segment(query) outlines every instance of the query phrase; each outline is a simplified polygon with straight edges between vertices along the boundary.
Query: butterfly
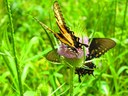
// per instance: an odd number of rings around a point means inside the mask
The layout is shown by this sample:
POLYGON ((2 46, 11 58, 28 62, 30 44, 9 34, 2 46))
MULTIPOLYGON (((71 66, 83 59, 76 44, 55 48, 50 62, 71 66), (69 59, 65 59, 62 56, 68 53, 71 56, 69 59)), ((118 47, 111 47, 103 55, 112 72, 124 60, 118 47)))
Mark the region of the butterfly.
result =
MULTIPOLYGON (((88 51, 89 49, 89 54, 86 55, 86 60, 84 61, 88 61, 94 58, 98 58, 99 57, 109 50, 109 49, 113 48, 116 44, 115 41, 111 40, 113 39, 105 38, 93 38, 89 46, 88 51)), ((76 69, 75 71, 77 71, 74 73, 78 74, 79 78, 79 82, 81 82, 81 81, 80 77, 84 75, 89 74, 89 75, 92 74, 93 76, 94 68, 96 68, 95 64, 91 62, 88 62, 84 64, 83 67, 77 68, 76 69)))
POLYGON ((80 38, 75 36, 73 31, 70 30, 68 26, 67 28, 65 21, 64 23, 64 19, 60 9, 60 7, 57 1, 55 1, 53 5, 53 8, 56 19, 56 22, 60 30, 60 33, 57 33, 52 30, 46 25, 38 20, 38 19, 34 17, 35 20, 39 22, 42 27, 48 30, 54 34, 56 38, 57 38, 63 43, 69 46, 73 51, 77 52, 77 50, 75 49, 80 48, 81 48, 83 44, 86 48, 87 47, 89 46, 86 44, 80 43, 79 40, 80 38))

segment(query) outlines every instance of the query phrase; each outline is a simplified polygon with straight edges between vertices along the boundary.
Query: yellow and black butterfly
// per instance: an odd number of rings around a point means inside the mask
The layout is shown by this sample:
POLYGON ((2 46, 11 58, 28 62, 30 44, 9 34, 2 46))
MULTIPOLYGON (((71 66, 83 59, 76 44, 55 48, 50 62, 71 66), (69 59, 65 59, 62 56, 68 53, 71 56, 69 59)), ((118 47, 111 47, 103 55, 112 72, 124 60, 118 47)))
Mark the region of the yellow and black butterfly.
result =
POLYGON ((40 25, 54 34, 56 38, 57 38, 63 43, 69 46, 72 50, 77 52, 77 50, 75 49, 80 48, 81 48, 82 44, 83 45, 86 47, 88 47, 88 45, 84 44, 79 42, 79 37, 77 37, 75 36, 73 31, 72 31, 67 27, 65 22, 64 21, 63 15, 62 14, 60 10, 60 7, 57 1, 55 1, 53 7, 54 13, 56 18, 56 22, 60 30, 60 33, 57 33, 52 30, 46 26, 46 25, 39 21, 38 19, 34 18, 35 19, 40 23, 40 25))

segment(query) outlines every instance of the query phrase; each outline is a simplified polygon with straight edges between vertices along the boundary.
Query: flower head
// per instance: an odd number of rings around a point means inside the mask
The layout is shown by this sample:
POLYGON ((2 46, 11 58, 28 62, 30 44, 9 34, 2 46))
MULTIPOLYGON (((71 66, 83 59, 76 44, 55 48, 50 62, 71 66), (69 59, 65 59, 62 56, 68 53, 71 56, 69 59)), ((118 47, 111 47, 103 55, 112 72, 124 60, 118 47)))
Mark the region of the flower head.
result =
MULTIPOLYGON (((74 66, 78 66, 76 67, 81 66, 82 66, 84 61, 84 52, 83 48, 76 48, 74 49, 78 52, 75 52, 72 48, 68 47, 68 45, 63 44, 65 43, 61 43, 57 51, 59 55, 64 56, 67 61, 74 66)), ((88 38, 86 37, 82 39, 80 39, 80 42, 84 44, 88 44, 88 38), (82 42, 83 41, 85 42, 82 42)), ((86 54, 88 54, 88 48, 86 48, 86 54)))
POLYGON ((58 54, 63 56, 67 58, 81 58, 83 55, 84 54, 83 49, 79 48, 76 48, 77 53, 72 49, 66 45, 62 43, 59 47, 57 53, 58 51, 58 54))

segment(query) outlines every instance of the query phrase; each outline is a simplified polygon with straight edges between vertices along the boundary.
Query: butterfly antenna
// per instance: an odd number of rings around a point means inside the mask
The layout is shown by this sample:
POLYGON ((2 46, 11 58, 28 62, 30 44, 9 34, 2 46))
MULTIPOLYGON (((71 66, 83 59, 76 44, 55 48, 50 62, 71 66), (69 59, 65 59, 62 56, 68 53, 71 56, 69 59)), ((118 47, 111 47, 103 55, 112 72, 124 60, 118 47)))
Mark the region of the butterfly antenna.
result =
POLYGON ((47 30, 48 30, 54 34, 56 33, 47 26, 43 23, 38 20, 37 18, 33 17, 41 26, 47 30))

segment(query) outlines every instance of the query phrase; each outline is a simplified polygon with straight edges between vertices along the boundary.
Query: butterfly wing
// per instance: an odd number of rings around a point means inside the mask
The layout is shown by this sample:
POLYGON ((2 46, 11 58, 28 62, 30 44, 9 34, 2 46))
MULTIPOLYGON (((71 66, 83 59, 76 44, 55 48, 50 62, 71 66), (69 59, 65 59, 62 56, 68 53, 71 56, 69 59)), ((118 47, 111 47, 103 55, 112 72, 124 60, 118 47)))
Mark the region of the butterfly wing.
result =
POLYGON ((87 57, 87 60, 89 60, 93 58, 97 58, 104 54, 106 52, 110 49, 114 47, 116 45, 115 41, 112 40, 108 38, 93 38, 91 43, 89 47, 89 53, 87 57))
POLYGON ((85 63, 83 67, 77 68, 75 70, 75 74, 79 74, 78 75, 79 82, 81 82, 81 76, 83 76, 87 74, 90 75, 92 74, 93 76, 94 68, 96 68, 95 64, 91 63, 93 62, 87 62, 89 63, 85 63))
POLYGON ((69 42, 68 44, 64 42, 62 42, 68 45, 73 48, 79 48, 80 46, 80 49, 82 45, 83 45, 87 47, 87 45, 83 44, 82 44, 79 42, 79 38, 74 35, 73 31, 69 31, 71 30, 67 27, 65 22, 64 21, 63 15, 62 14, 60 10, 60 7, 57 1, 56 0, 53 6, 54 11, 56 19, 56 21, 60 30, 61 33, 65 39, 65 40, 69 42))
POLYGON ((60 8, 60 7, 57 1, 55 1, 53 6, 54 12, 56 19, 56 21, 62 33, 62 34, 66 34, 68 32, 69 33, 73 31, 70 31, 69 27, 67 27, 62 14, 60 8))
POLYGON ((57 49, 53 50, 51 50, 51 51, 47 53, 46 58, 48 60, 52 62, 60 62, 59 59, 60 61, 60 56, 57 52, 57 49))
POLYGON ((56 17, 56 21, 61 33, 65 38, 66 39, 68 39, 66 40, 70 42, 70 45, 68 46, 75 47, 74 44, 74 42, 72 38, 73 38, 72 35, 73 37, 72 32, 73 31, 70 31, 68 27, 67 27, 65 22, 64 21, 63 15, 62 14, 60 10, 60 7, 57 1, 55 1, 53 6, 55 17, 56 17))

